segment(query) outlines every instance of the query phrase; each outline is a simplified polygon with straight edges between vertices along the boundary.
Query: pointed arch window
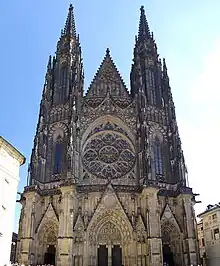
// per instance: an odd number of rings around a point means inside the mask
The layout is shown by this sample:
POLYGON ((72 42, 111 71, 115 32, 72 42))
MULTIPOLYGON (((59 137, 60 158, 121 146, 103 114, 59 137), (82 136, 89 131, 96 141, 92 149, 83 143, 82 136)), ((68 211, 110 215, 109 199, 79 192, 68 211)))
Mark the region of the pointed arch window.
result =
POLYGON ((63 66, 60 71, 60 86, 65 86, 66 85, 67 77, 67 67, 65 66, 63 66))
POLYGON ((53 173, 56 174, 60 174, 62 169, 62 159, 63 149, 62 138, 59 136, 56 141, 55 145, 54 160, 54 169, 53 173))
POLYGON ((158 137, 156 137, 154 143, 154 153, 155 165, 155 169, 156 175, 162 175, 164 174, 163 165, 163 153, 161 143, 158 137))
POLYGON ((155 85, 155 81, 154 72, 150 69, 146 69, 146 81, 147 87, 154 87, 155 85))
POLYGON ((66 97, 66 93, 67 77, 67 68, 66 66, 62 66, 60 70, 60 89, 59 87, 60 91, 60 102, 63 103, 61 102, 65 101, 66 97))

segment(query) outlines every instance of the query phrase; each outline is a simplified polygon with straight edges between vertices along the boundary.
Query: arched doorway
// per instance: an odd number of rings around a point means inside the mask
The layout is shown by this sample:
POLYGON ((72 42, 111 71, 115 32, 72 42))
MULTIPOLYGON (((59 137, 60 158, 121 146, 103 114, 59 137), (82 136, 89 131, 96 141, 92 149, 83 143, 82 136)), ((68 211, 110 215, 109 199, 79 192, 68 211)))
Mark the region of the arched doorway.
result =
POLYGON ((98 232, 97 236, 98 250, 97 249, 98 257, 98 266, 106 266, 110 265, 115 266, 122 266, 122 239, 121 234, 117 226, 113 223, 109 221, 102 226, 98 232))
POLYGON ((54 230, 50 230, 52 231, 49 231, 46 237, 45 241, 46 247, 47 245, 46 251, 44 255, 44 264, 46 264, 55 265, 56 253, 56 249, 57 235, 55 231, 54 230))
POLYGON ((39 249, 42 253, 41 254, 41 258, 38 262, 38 263, 45 264, 56 265, 56 259, 57 245, 57 241, 58 229, 56 225, 51 222, 44 225, 40 231, 39 238, 39 245, 40 243, 39 249))
POLYGON ((181 243, 181 239, 180 231, 172 223, 167 221, 162 224, 162 235, 163 255, 163 262, 164 262, 166 266, 182 266, 182 262, 181 243))
POLYGON ((55 264, 55 259, 56 251, 56 247, 53 245, 48 245, 46 252, 44 256, 44 264, 56 265, 55 264))

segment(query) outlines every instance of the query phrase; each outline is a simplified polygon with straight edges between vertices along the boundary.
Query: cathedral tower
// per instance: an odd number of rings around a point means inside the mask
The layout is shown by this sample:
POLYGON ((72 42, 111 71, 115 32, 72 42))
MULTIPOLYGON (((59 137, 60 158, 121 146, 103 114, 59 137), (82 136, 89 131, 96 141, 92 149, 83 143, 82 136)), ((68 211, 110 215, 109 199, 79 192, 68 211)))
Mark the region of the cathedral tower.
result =
POLYGON ((74 164, 73 157, 75 154, 76 148, 75 144, 77 140, 73 139, 76 134, 73 134, 77 129, 78 114, 80 110, 80 105, 83 95, 83 86, 84 78, 80 44, 79 43, 79 38, 76 33, 73 9, 71 4, 64 29, 61 32, 61 36, 57 44, 56 56, 49 59, 41 103, 40 106, 40 111, 36 134, 34 142, 34 146, 31 157, 30 168, 30 184, 32 185, 38 182, 42 183, 46 183, 62 179, 74 179, 75 174, 73 164, 74 164))
POLYGON ((83 82, 84 78, 79 39, 76 34, 73 7, 70 6, 65 27, 58 42, 56 56, 49 60, 40 108, 40 113, 29 170, 28 186, 24 190, 20 201, 22 206, 19 228, 17 258, 20 263, 32 264, 48 263, 60 266, 72 265, 77 266, 110 266, 135 265, 162 266, 164 261, 171 266, 197 265, 198 255, 194 210, 195 196, 187 182, 187 173, 176 120, 175 111, 165 60, 159 58, 155 41, 149 27, 143 6, 141 10, 138 35, 135 42, 134 57, 130 75, 131 85, 130 92, 125 85, 108 49, 89 87, 84 95, 83 82))

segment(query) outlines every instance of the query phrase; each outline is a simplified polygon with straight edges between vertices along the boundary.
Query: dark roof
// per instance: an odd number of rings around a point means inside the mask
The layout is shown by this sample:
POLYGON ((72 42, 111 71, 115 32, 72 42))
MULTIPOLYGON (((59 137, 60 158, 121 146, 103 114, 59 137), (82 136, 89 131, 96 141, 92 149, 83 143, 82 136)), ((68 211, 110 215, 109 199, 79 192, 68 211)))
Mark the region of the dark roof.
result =
POLYGON ((213 205, 209 204, 204 212, 203 212, 196 216, 200 218, 201 218, 201 216, 205 214, 214 210, 215 210, 219 209, 220 211, 220 204, 217 204, 213 205))

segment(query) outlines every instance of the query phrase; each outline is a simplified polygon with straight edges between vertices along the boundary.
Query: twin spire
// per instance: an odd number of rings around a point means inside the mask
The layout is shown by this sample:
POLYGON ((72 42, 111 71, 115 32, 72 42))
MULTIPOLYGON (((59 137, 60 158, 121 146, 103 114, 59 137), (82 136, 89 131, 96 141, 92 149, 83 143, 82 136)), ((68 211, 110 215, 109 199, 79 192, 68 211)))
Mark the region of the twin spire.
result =
MULTIPOLYGON (((137 40, 140 41, 142 41, 151 38, 151 36, 149 26, 146 17, 144 6, 141 6, 140 11, 141 11, 139 25, 138 37, 137 40)), ((62 32, 62 35, 69 36, 75 38, 76 38, 76 30, 74 14, 73 9, 73 5, 71 4, 70 3, 68 15, 66 21, 64 29, 62 32)))
MULTIPOLYGON (((140 19, 139 24, 138 35, 136 38, 136 45, 139 45, 137 44, 142 43, 149 40, 153 40, 153 33, 151 34, 146 16, 144 8, 144 6, 141 6, 140 11, 140 19)), ((64 29, 62 31, 61 37, 70 37, 75 39, 77 38, 76 34, 76 30, 74 14, 73 6, 74 5, 70 4, 68 13, 64 29)), ((110 52, 109 48, 107 48, 105 57, 101 65, 107 60, 111 61, 112 65, 116 68, 110 56, 110 52)), ((164 67, 163 71, 166 75, 166 65, 164 60, 164 67)))

